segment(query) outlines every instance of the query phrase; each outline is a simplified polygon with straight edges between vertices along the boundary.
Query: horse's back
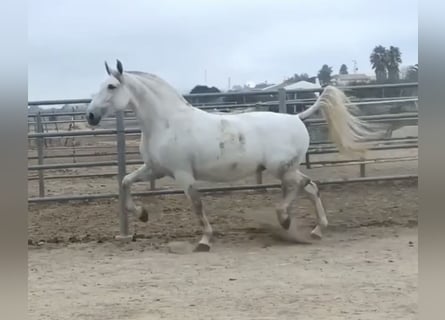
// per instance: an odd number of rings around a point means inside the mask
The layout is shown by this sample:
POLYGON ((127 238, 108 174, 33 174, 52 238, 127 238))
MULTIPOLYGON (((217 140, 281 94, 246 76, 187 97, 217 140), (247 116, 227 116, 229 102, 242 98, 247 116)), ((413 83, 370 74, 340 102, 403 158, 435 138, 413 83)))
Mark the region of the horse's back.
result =
POLYGON ((283 114, 271 112, 252 112, 241 114, 226 117, 227 121, 232 121, 243 130, 252 134, 260 139, 262 143, 271 144, 271 149, 274 146, 281 147, 285 145, 291 148, 298 147, 307 148, 309 144, 309 135, 306 127, 302 121, 297 115, 283 114))
POLYGON ((191 170, 197 180, 216 181, 227 181, 248 176, 254 173, 260 168, 265 168, 276 172, 283 163, 296 162, 301 162, 309 144, 309 137, 305 126, 298 116, 292 115, 286 115, 269 112, 254 112, 232 115, 211 114, 197 111, 193 116, 176 118, 163 133, 156 137, 151 137, 146 149, 155 162, 166 166, 170 171, 181 170, 191 170))
POLYGON ((234 175, 248 175, 262 167, 276 173, 283 164, 292 162, 299 163, 303 160, 309 144, 309 135, 303 122, 296 115, 282 114, 267 112, 252 112, 234 115, 217 115, 207 124, 212 127, 212 133, 206 136, 204 130, 200 131, 201 139, 208 141, 209 145, 195 154, 194 159, 203 159, 198 163, 206 163, 206 172, 220 168, 225 168, 234 175), (213 162, 205 160, 213 157, 213 162))
POLYGON ((309 145, 309 133, 303 121, 296 115, 274 113, 272 112, 257 112, 244 115, 246 122, 250 122, 255 123, 255 129, 261 142, 264 153, 264 167, 269 170, 278 171, 283 162, 288 163, 292 162, 298 164, 303 161, 309 145))

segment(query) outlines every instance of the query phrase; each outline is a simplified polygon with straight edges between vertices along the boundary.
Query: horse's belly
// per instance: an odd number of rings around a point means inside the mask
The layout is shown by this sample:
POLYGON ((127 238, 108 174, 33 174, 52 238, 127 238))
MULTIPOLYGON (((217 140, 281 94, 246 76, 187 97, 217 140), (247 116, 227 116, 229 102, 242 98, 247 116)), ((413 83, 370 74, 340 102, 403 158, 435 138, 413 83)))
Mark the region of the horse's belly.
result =
POLYGON ((200 166, 195 166, 194 171, 195 179, 200 180, 212 182, 223 182, 234 181, 242 179, 253 175, 258 169, 258 163, 255 161, 243 161, 242 159, 236 160, 235 159, 231 161, 215 161, 215 162, 200 166))

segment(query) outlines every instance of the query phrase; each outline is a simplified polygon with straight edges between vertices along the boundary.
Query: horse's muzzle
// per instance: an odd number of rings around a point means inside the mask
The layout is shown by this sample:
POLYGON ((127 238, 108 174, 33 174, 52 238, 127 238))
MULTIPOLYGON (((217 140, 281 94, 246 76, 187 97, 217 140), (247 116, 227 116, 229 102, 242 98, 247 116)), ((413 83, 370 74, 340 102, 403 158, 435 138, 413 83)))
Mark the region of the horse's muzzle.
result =
POLYGON ((89 112, 87 115, 87 120, 88 124, 94 126, 98 125, 101 119, 101 116, 97 116, 93 114, 95 113, 89 112))

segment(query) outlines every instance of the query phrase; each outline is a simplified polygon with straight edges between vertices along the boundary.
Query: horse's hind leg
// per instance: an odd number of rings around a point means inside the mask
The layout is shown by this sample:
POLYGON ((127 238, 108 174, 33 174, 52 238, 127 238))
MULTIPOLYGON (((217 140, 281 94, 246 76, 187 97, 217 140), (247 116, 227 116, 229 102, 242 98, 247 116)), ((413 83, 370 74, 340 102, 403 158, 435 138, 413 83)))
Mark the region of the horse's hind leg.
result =
POLYGON ((135 171, 126 175, 122 181, 122 185, 123 191, 125 195, 125 206, 126 210, 135 214, 137 218, 141 221, 146 222, 148 221, 148 213, 146 209, 140 206, 135 205, 131 195, 131 187, 133 183, 138 182, 146 181, 150 179, 153 175, 153 171, 148 167, 144 164, 139 168, 135 171))
POLYGON ((313 204, 314 204, 318 223, 315 227, 311 232, 311 236, 321 239, 322 237, 322 230, 328 226, 328 222, 323 205, 321 201, 320 194, 317 185, 308 177, 302 173, 297 169, 296 173, 299 185, 306 193, 309 197, 313 204))
POLYGON ((203 229, 203 234, 201 239, 195 249, 197 251, 205 252, 210 250, 210 243, 213 233, 212 228, 208 220, 206 215, 202 204, 201 195, 197 189, 193 186, 189 186, 187 193, 191 199, 195 213, 199 219, 200 224, 203 229))

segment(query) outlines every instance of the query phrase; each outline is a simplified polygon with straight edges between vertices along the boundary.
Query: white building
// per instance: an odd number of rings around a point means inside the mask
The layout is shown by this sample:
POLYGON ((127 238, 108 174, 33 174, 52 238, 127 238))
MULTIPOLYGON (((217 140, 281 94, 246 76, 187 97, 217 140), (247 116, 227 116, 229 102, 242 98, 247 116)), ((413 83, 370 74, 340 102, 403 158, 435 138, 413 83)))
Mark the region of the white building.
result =
POLYGON ((344 86, 350 85, 353 84, 365 84, 369 83, 372 79, 373 78, 365 74, 341 74, 333 76, 332 83, 333 85, 344 86))

